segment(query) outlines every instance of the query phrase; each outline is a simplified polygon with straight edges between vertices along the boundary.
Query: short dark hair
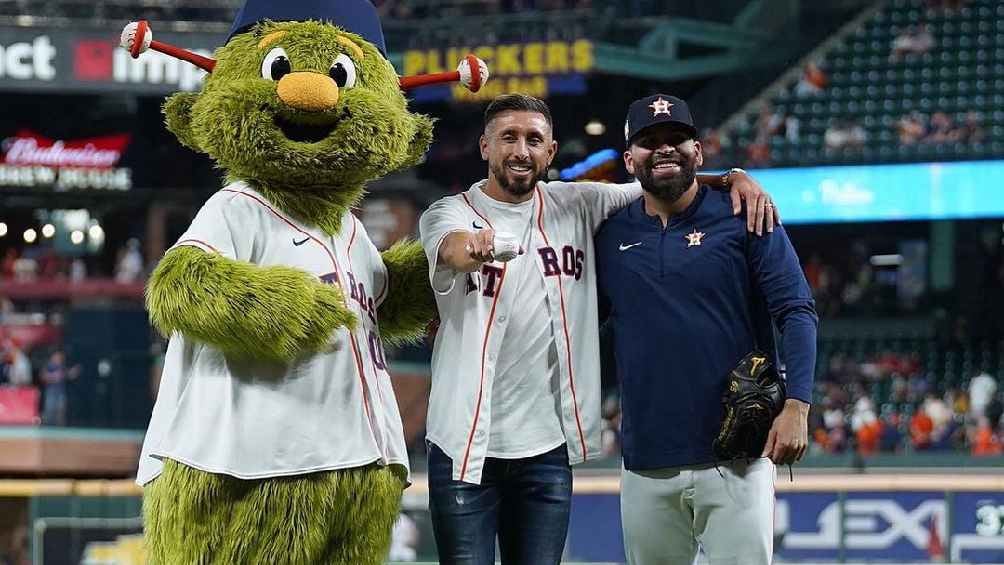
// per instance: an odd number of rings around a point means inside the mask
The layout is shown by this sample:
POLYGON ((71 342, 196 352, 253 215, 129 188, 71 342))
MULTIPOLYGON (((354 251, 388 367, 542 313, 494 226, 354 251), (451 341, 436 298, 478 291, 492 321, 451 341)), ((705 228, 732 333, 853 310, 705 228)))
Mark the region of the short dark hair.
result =
POLYGON ((547 122, 549 127, 553 130, 553 123, 550 111, 548 105, 542 100, 523 94, 506 94, 495 97, 485 110, 484 117, 484 125, 485 127, 501 113, 511 111, 521 111, 537 113, 543 115, 547 122))

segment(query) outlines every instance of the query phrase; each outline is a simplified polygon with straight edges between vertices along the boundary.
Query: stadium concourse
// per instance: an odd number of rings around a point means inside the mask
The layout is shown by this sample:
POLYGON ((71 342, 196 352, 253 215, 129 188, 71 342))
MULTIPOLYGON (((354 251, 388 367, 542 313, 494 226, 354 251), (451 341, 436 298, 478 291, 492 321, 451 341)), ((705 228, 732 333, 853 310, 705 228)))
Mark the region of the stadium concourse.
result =
MULTIPOLYGON (((421 164, 373 183, 357 214, 377 248, 417 234, 419 214, 441 196, 460 193, 485 175, 478 143, 485 106, 494 94, 516 90, 545 100, 551 108, 558 151, 547 179, 629 182, 623 163, 625 114, 630 101, 661 91, 686 100, 698 123, 706 172, 744 166, 772 195, 809 283, 820 319, 807 457, 775 481, 774 563, 1004 563, 1004 187, 1004 4, 996 0, 821 0, 817 2, 618 0, 383 0, 375 3, 382 17, 389 59, 402 75, 449 70, 457 54, 472 51, 486 60, 493 76, 480 96, 448 85, 414 91, 410 108, 437 118, 435 141, 421 164)), ((0 565, 144 562, 140 490, 132 481, 160 380, 167 342, 151 328, 143 303, 149 274, 223 180, 208 159, 181 146, 164 127, 160 104, 169 93, 199 89, 204 74, 189 64, 158 55, 134 60, 116 46, 126 21, 149 18, 160 39, 208 56, 224 42, 240 0, 0 0, 0 184, 0 565)), ((613 343, 602 330, 602 459, 576 467, 565 563, 624 563, 620 502, 621 405, 613 343)), ((405 492, 389 558, 392 562, 437 562, 429 510, 425 433, 431 377, 431 340, 417 346, 387 348, 387 361, 402 417, 415 481, 405 492)))

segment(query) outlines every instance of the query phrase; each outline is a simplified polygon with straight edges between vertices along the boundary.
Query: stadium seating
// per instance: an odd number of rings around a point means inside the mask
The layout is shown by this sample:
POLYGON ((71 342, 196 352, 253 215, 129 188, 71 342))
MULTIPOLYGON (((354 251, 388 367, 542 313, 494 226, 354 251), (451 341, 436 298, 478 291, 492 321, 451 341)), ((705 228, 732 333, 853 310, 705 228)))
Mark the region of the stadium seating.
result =
MULTIPOLYGON (((793 140, 777 135, 770 138, 770 166, 782 166, 978 159, 1004 155, 1004 5, 996 0, 971 0, 957 11, 928 10, 920 0, 892 0, 869 20, 820 57, 829 83, 820 93, 796 95, 793 82, 770 101, 775 113, 799 120, 798 138, 793 140), (944 112, 957 125, 964 123, 969 112, 978 112, 984 135, 981 141, 899 143, 897 127, 900 118, 917 111, 925 118, 936 112, 944 112), (867 140, 862 147, 828 150, 824 143, 825 131, 834 123, 848 118, 865 130, 867 140), (890 57, 894 40, 908 29, 925 27, 933 37, 933 45, 926 53, 890 57)), ((756 112, 745 117, 731 134, 739 148, 748 147, 757 136, 756 112)))

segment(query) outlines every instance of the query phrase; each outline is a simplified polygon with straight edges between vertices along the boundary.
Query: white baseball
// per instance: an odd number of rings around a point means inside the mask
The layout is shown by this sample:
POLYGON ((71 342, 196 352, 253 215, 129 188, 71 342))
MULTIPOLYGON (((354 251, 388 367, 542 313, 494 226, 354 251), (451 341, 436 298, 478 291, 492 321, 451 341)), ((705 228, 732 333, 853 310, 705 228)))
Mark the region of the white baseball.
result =
MULTIPOLYGON (((125 26, 120 37, 120 46, 131 51, 132 47, 134 44, 138 26, 138 22, 131 22, 125 26)), ((143 39, 142 45, 139 51, 141 53, 146 51, 150 47, 152 40, 152 30, 148 27, 143 39)))
MULTIPOLYGON (((472 72, 470 66, 466 57, 459 64, 457 69, 460 74, 460 82, 466 87, 471 88, 472 72)), ((487 65, 484 61, 479 58, 478 59, 479 72, 481 79, 482 88, 489 78, 489 73, 487 65)))
POLYGON ((498 261, 507 262, 519 255, 521 248, 520 244, 515 235, 505 232, 495 232, 493 244, 493 256, 498 261))

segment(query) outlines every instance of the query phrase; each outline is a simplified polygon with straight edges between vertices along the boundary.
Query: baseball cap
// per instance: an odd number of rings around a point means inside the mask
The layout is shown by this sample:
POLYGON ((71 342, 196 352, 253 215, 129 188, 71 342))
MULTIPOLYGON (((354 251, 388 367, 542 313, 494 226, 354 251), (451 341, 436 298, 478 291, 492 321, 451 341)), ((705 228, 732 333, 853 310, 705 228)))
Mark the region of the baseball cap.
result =
POLYGON ((643 130, 651 126, 663 123, 668 123, 681 126, 696 138, 697 132, 687 103, 679 98, 664 94, 655 94, 635 101, 630 105, 625 125, 625 139, 628 143, 643 130))
POLYGON ((298 21, 317 20, 329 22, 345 30, 359 35, 365 40, 373 43, 382 54, 386 54, 385 41, 377 9, 370 0, 284 0, 280 3, 273 0, 246 0, 244 4, 238 11, 227 39, 228 41, 238 34, 245 32, 255 24, 264 20, 279 21, 298 21))

